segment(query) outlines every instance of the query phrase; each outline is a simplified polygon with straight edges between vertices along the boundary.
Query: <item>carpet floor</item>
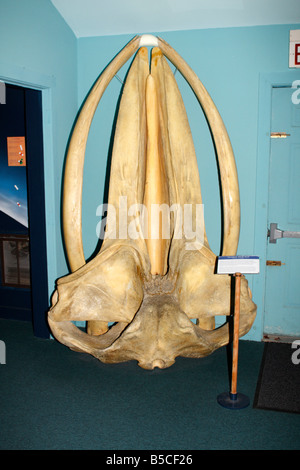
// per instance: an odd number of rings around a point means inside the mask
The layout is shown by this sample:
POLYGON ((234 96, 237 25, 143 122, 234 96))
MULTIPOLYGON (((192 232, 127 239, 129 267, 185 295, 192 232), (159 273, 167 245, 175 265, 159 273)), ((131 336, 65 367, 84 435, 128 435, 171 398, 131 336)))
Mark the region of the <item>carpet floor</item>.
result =
POLYGON ((270 342, 265 344, 262 363, 254 404, 256 408, 296 413, 300 413, 300 366, 298 358, 298 352, 293 348, 291 344, 270 342))
POLYGON ((137 366, 136 361, 112 365, 104 364, 90 356, 72 351, 54 340, 45 340, 34 337, 30 323, 0 319, 0 338, 6 344, 6 364, 0 364, 0 449, 13 450, 222 450, 300 450, 300 416, 295 414, 253 409, 253 402, 264 349, 263 343, 240 340, 239 349, 238 391, 250 397, 250 406, 242 410, 229 410, 217 404, 217 395, 229 389, 227 348, 222 348, 202 359, 192 359, 178 358, 172 367, 162 370, 146 371, 137 366))

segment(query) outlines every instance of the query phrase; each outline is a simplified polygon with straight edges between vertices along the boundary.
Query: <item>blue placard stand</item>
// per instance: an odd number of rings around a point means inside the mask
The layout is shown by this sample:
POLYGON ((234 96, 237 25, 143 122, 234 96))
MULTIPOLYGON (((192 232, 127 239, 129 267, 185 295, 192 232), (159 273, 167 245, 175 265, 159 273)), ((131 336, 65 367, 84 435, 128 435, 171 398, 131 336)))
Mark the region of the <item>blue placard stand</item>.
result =
POLYGON ((218 274, 233 274, 235 279, 235 291, 234 314, 233 350, 232 363, 232 368, 231 387, 230 391, 218 395, 217 400, 220 405, 229 409, 234 410, 246 408, 250 402, 249 398, 245 395, 237 392, 237 380, 238 358, 239 330, 240 302, 240 289, 242 273, 245 274, 253 274, 259 272, 259 258, 255 256, 248 257, 244 256, 235 256, 227 257, 223 256, 218 258, 218 274))

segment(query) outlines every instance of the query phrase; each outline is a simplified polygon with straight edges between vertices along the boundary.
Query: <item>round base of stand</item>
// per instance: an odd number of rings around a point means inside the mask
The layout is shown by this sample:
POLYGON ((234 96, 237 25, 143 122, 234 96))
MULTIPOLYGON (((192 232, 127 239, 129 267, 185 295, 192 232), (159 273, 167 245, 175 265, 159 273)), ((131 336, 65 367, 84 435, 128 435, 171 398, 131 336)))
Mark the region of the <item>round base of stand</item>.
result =
POLYGON ((217 400, 220 405, 226 408, 234 410, 246 408, 250 403, 250 402, 249 398, 245 395, 240 393, 236 393, 234 394, 230 392, 225 392, 219 395, 218 394, 217 400))

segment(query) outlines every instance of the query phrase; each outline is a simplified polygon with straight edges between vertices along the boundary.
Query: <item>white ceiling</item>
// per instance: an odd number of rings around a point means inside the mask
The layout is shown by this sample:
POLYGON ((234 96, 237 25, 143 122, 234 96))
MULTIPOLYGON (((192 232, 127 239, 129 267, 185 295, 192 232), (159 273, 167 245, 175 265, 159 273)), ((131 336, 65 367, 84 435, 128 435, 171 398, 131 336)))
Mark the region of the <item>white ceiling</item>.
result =
POLYGON ((51 0, 54 5, 77 37, 116 35, 121 34, 139 34, 181 30, 228 27, 281 24, 295 24, 300 23, 300 0, 51 0))

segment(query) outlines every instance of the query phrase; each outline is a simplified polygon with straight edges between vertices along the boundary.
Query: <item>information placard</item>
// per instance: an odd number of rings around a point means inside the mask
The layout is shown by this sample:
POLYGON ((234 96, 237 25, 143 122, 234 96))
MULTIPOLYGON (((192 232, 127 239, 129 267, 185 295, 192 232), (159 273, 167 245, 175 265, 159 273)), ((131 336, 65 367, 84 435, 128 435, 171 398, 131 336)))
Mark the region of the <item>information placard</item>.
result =
POLYGON ((217 266, 217 274, 233 274, 237 273, 246 274, 255 274, 259 273, 259 256, 219 256, 217 266))

